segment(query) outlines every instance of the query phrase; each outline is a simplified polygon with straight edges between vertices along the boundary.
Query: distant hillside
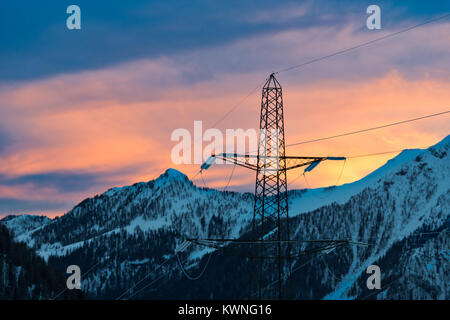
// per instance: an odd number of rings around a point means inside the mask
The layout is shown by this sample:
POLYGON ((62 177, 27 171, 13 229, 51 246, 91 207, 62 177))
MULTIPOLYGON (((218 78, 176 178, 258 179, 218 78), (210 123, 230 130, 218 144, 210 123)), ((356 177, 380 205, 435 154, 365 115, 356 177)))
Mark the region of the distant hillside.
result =
POLYGON ((13 241, 6 227, 0 224, 0 300, 18 300, 41 299, 50 299, 56 296, 58 293, 63 292, 57 299, 79 299, 83 297, 80 291, 76 292, 69 290, 64 291, 66 284, 66 279, 57 271, 53 268, 47 265, 43 259, 39 257, 23 243, 18 243, 13 241))

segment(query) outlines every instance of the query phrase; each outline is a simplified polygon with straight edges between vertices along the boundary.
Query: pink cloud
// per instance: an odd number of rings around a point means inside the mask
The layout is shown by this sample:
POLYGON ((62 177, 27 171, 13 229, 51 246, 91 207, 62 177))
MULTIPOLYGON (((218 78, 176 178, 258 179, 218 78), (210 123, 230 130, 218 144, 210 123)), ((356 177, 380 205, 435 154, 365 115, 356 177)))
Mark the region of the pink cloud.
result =
MULTIPOLYGON (((179 127, 192 130, 193 120, 203 120, 205 129, 221 117, 267 75, 261 71, 263 65, 287 66, 353 44, 368 37, 354 33, 352 28, 337 31, 330 28, 315 28, 308 33, 293 30, 265 38, 253 38, 220 48, 208 48, 179 56, 137 61, 108 69, 63 75, 45 80, 5 87, 0 90, 1 115, 0 125, 26 143, 18 145, 12 153, 0 154, 0 173, 18 176, 28 174, 66 170, 86 172, 111 171, 148 162, 148 166, 139 171, 119 174, 109 181, 118 181, 123 185, 155 178, 166 168, 174 167, 192 176, 200 169, 193 165, 174 165, 170 159, 171 148, 176 144, 170 141, 171 132, 179 127), (201 68, 212 70, 210 77, 189 82, 189 76, 201 68), (245 72, 223 72, 222 60, 238 69, 245 64, 249 65, 245 72)), ((449 45, 428 36, 427 32, 443 35, 450 30, 450 24, 442 24, 405 35, 401 42, 389 41, 384 45, 309 67, 297 73, 280 74, 279 78, 284 90, 287 144, 411 118, 448 109, 445 103, 450 101, 450 86, 448 82, 448 71, 437 69, 438 61, 430 63, 425 72, 420 64, 408 71, 396 67, 389 61, 423 44, 436 51, 448 49, 449 45)), ((448 134, 448 118, 443 117, 335 140, 289 148, 287 153, 306 155, 351 155, 430 145, 435 143, 448 134)), ((218 125, 219 129, 232 128, 257 128, 259 119, 260 93, 258 89, 233 113, 218 125)), ((392 155, 348 161, 340 183, 350 182, 360 178, 381 165, 392 155)), ((93 190, 74 194, 61 194, 56 190, 35 190, 24 187, 10 188, 3 186, 0 190, 0 196, 15 195, 44 198, 52 195, 76 202, 92 194, 93 190)), ((341 165, 337 163, 324 163, 310 176, 310 183, 315 187, 335 184, 341 165)), ((217 166, 205 173, 209 186, 225 186, 231 166, 221 167, 217 166)), ((232 188, 254 184, 254 173, 239 169, 231 183, 232 188)), ((293 186, 305 187, 304 180, 298 179, 293 186)), ((289 174, 290 181, 298 176, 298 171, 289 174)), ((196 184, 203 184, 198 176, 196 184)))

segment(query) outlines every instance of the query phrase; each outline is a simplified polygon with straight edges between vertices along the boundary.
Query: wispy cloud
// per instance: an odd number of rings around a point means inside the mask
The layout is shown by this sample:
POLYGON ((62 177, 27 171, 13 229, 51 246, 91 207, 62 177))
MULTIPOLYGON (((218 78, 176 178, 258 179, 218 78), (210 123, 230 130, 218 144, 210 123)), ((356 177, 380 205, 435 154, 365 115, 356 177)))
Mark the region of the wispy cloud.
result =
MULTIPOLYGON (((341 28, 349 22, 364 28, 366 15, 365 10, 371 1, 332 1, 328 0, 300 1, 287 0, 233 1, 218 1, 212 2, 208 0, 185 1, 139 0, 135 1, 81 0, 76 1, 82 11, 82 30, 74 32, 65 29, 67 3, 50 0, 41 0, 28 3, 25 11, 22 3, 14 1, 4 1, 0 15, 2 30, 2 46, 0 46, 0 83, 50 77, 56 74, 72 73, 87 70, 96 70, 139 59, 155 59, 159 57, 189 52, 202 48, 218 47, 249 38, 269 35, 293 29, 307 30, 313 27, 322 26, 341 28)), ((450 11, 450 3, 445 0, 436 0, 431 3, 417 0, 403 1, 378 0, 377 4, 381 5, 383 12, 383 25, 390 29, 398 28, 406 21, 419 21, 450 11)))

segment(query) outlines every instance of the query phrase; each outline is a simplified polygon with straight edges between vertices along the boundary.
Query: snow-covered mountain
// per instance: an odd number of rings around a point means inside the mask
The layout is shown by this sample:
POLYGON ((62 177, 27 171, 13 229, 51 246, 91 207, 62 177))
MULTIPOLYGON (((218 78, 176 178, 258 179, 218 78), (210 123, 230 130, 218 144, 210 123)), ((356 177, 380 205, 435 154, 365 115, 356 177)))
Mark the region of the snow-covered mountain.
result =
MULTIPOLYGON (((62 269, 69 264, 79 265, 82 270, 87 270, 95 264, 95 268, 83 282, 87 290, 103 296, 112 297, 147 272, 151 271, 157 261, 174 254, 174 249, 186 238, 198 237, 203 238, 224 236, 235 239, 249 227, 251 219, 252 195, 248 193, 225 192, 197 187, 183 174, 173 169, 169 169, 155 180, 126 187, 110 189, 105 193, 83 201, 67 214, 52 221, 44 221, 42 226, 35 228, 24 227, 30 224, 31 216, 21 216, 14 219, 9 218, 5 223, 16 234, 16 240, 25 242, 46 260, 62 269)), ((190 251, 192 261, 208 251, 203 248, 197 248, 190 251)))
MULTIPOLYGON (((30 222, 28 217, 8 218, 5 224, 16 234, 16 240, 24 241, 51 264, 63 270, 70 264, 78 264, 83 271, 82 287, 96 298, 245 298, 247 290, 247 259, 223 249, 217 250, 193 245, 180 255, 185 270, 180 269, 175 250, 187 238, 238 238, 251 229, 253 196, 247 193, 225 192, 197 187, 182 173, 170 168, 156 180, 127 187, 110 189, 103 194, 85 200, 64 216, 51 221, 43 220, 39 226, 30 222), (186 276, 199 274, 203 269, 205 273, 196 281, 188 280, 186 276)), ((296 298, 332 299, 391 298, 446 299, 450 297, 449 229, 450 223, 450 136, 428 150, 406 150, 366 177, 356 182, 338 187, 290 191, 291 239, 348 239, 368 243, 368 246, 350 246, 339 248, 331 252, 294 261, 292 281, 296 298), (380 265, 382 275, 382 291, 369 291, 366 286, 366 267, 372 264, 380 265)))
POLYGON ((0 300, 18 300, 41 299, 51 299, 56 296, 58 296, 63 299, 84 299, 84 293, 65 290, 65 280, 63 274, 46 264, 42 258, 38 257, 34 251, 29 248, 23 243, 19 243, 13 240, 9 230, 5 226, 0 224, 0 300))
POLYGON ((291 210, 293 215, 311 211, 323 206, 331 204, 334 202, 341 204, 346 202, 354 195, 369 187, 373 186, 377 181, 387 175, 392 174, 406 163, 410 162, 425 151, 421 149, 407 149, 402 151, 399 155, 389 161, 383 166, 374 171, 362 179, 352 183, 342 185, 338 187, 335 186, 323 188, 307 189, 294 191, 294 193, 301 193, 301 197, 294 197, 295 201, 291 203, 291 210))
MULTIPOLYGON (((323 237, 328 234, 334 238, 345 238, 370 243, 367 247, 355 246, 335 252, 326 265, 319 269, 320 284, 316 284, 317 288, 322 287, 329 291, 324 297, 330 299, 364 298, 393 298, 448 299, 450 295, 449 281, 450 255, 449 237, 450 217, 450 163, 449 158, 450 136, 426 151, 409 151, 390 161, 386 165, 360 181, 355 183, 358 187, 362 184, 367 185, 347 201, 322 207, 294 219, 297 225, 296 237, 323 237), (378 294, 367 289, 365 282, 367 278, 366 269, 372 263, 380 266, 385 290, 378 294)), ((304 270, 312 276, 318 269, 310 266, 304 270)))
POLYGON ((11 215, 4 217, 1 221, 9 230, 14 231, 15 236, 23 235, 27 233, 36 231, 40 228, 44 227, 44 226, 52 221, 47 216, 29 215, 20 215, 18 216, 11 215))

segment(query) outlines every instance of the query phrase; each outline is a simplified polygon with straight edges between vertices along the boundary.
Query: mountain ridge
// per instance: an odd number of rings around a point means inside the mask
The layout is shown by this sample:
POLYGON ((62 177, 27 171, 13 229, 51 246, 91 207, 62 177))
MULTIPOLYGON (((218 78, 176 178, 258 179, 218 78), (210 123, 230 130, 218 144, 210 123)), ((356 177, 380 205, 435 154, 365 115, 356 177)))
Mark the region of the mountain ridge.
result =
MULTIPOLYGON (((89 293, 100 298, 111 298, 136 284, 146 275, 158 272, 157 268, 161 262, 166 262, 170 281, 162 290, 144 292, 139 298, 181 297, 186 298, 224 297, 233 298, 231 292, 211 284, 215 270, 223 270, 214 277, 222 277, 231 270, 244 268, 245 261, 201 248, 191 246, 185 255, 188 269, 194 271, 202 267, 212 253, 219 259, 221 267, 214 260, 202 279, 197 282, 196 295, 184 291, 189 285, 177 265, 170 261, 176 249, 186 237, 221 237, 238 238, 251 229, 253 195, 197 187, 182 173, 174 169, 168 169, 156 179, 119 188, 113 188, 100 195, 86 199, 64 216, 33 230, 26 229, 24 233, 17 232, 17 239, 25 242, 51 263, 62 268, 68 264, 82 264, 86 270, 98 263, 94 271, 84 282, 89 293)), ((298 298, 355 299, 371 294, 364 287, 364 271, 368 263, 380 263, 388 276, 413 282, 405 289, 390 287, 374 298, 406 298, 415 288, 419 298, 436 297, 449 297, 448 288, 441 283, 448 280, 446 275, 436 271, 435 278, 428 279, 431 289, 417 289, 418 281, 405 278, 409 272, 406 267, 424 272, 422 264, 413 262, 411 257, 423 251, 433 256, 435 248, 449 243, 445 232, 436 238, 421 238, 415 234, 420 231, 446 230, 448 226, 450 201, 449 163, 450 135, 439 143, 427 149, 405 151, 350 187, 346 185, 324 189, 290 191, 292 231, 295 237, 306 239, 343 238, 374 243, 369 249, 350 247, 312 261, 322 268, 306 266, 306 276, 292 275, 299 287, 298 298), (403 275, 395 274, 395 260, 403 270, 403 275), (300 290, 309 284, 315 284, 308 294, 300 290), (328 197, 318 205, 314 194, 328 197), (424 241, 420 246, 414 247, 409 239, 424 241), (340 192, 345 195, 345 200, 335 201, 340 192), (339 272, 339 277, 331 277, 332 272, 339 272)), ((440 259, 433 262, 438 270, 445 269, 445 260, 440 259)), ((246 277, 242 275, 229 275, 233 278, 246 277)))

